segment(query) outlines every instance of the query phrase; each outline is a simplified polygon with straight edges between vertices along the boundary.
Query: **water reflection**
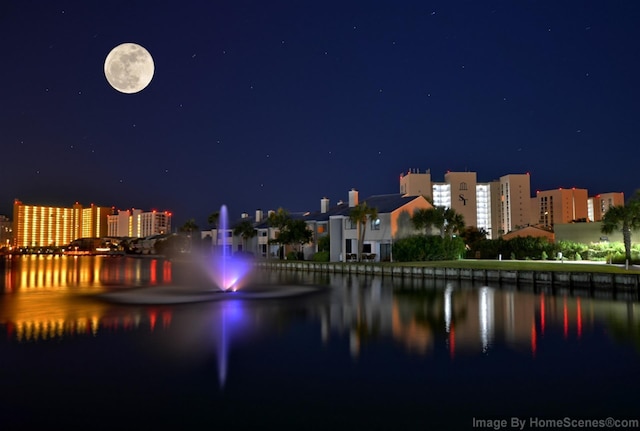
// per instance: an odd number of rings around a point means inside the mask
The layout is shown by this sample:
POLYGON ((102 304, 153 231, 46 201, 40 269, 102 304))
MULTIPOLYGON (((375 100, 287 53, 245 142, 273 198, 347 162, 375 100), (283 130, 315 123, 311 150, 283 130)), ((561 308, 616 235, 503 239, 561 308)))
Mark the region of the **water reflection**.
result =
POLYGON ((26 256, 12 256, 1 258, 0 263, 0 292, 8 293, 28 289, 57 289, 99 287, 118 285, 133 286, 163 284, 172 282, 172 261, 152 258, 148 259, 139 258, 92 256, 70 256, 58 255, 52 256, 28 255, 26 256))
POLYGON ((517 351, 529 352, 535 358, 542 337, 550 331, 560 331, 566 341, 581 339, 585 331, 594 331, 597 325, 611 325, 615 322, 623 322, 628 331, 619 330, 638 345, 640 322, 636 302, 603 300, 595 298, 563 295, 558 296, 458 283, 428 280, 410 280, 405 284, 376 278, 345 276, 334 276, 331 283, 334 288, 331 304, 320 312, 322 340, 328 341, 331 333, 349 334, 351 354, 357 358, 363 345, 372 339, 389 337, 405 347, 407 351, 422 355, 432 354, 438 346, 446 349, 452 359, 457 353, 472 354, 488 354, 496 343, 517 351), (388 284, 396 284, 392 289, 388 284))
POLYGON ((4 293, 0 298, 0 325, 4 326, 8 337, 19 342, 44 340, 74 336, 97 336, 99 331, 137 330, 144 327, 154 332, 159 322, 162 327, 167 327, 171 321, 171 309, 152 307, 141 310, 115 310, 106 304, 93 300, 90 295, 114 287, 127 287, 168 283, 172 280, 172 264, 168 261, 153 259, 137 259, 93 257, 47 256, 21 256, 7 258, 0 261, 0 292, 4 293))
MULTIPOLYGON (((567 341, 578 340, 603 325, 609 327, 615 340, 631 340, 639 346, 640 320, 636 302, 604 300, 598 298, 528 292, 461 283, 415 279, 406 280, 365 276, 293 273, 271 271, 254 274, 262 283, 281 284, 318 284, 330 287, 328 294, 309 298, 301 303, 284 301, 275 309, 256 304, 246 309, 241 301, 225 301, 208 305, 205 313, 211 315, 212 341, 217 350, 220 382, 224 386, 228 365, 228 353, 232 338, 240 338, 274 324, 282 325, 290 314, 298 316, 302 308, 305 320, 319 323, 319 338, 328 345, 334 338, 348 337, 350 355, 357 359, 367 344, 388 340, 402 347, 410 354, 428 356, 442 350, 452 359, 459 355, 488 354, 498 345, 529 354, 534 358, 539 354, 541 342, 547 334, 557 334, 567 341)), ((78 336, 98 337, 101 333, 166 330, 174 324, 175 306, 115 306, 96 300, 92 295, 106 290, 194 281, 189 267, 166 260, 82 257, 26 257, 6 259, 1 273, 0 322, 9 340, 24 342, 78 336)), ((193 321, 203 315, 186 313, 183 317, 194 327, 193 321)))

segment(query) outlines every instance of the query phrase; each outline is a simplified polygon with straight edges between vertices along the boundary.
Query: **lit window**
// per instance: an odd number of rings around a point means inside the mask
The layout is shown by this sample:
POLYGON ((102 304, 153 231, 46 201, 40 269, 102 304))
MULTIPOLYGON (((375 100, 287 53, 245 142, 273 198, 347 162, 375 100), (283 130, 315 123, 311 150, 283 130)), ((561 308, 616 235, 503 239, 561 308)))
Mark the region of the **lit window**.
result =
POLYGON ((381 222, 379 218, 374 219, 376 220, 371 220, 371 230, 380 230, 380 228, 381 222))

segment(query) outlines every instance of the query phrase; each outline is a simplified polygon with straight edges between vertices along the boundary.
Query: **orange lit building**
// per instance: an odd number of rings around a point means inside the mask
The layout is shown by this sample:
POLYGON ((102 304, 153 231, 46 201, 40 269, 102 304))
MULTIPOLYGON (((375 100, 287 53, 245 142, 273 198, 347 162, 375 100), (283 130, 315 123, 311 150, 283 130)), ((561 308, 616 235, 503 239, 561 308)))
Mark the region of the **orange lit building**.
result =
POLYGON ((518 226, 528 224, 529 212, 528 203, 525 208, 521 202, 529 199, 530 187, 529 183, 530 179, 528 174, 516 174, 506 175, 497 180, 489 182, 477 182, 477 174, 473 172, 446 172, 443 183, 432 181, 430 170, 421 171, 417 169, 412 169, 400 175, 400 193, 406 196, 424 196, 432 199, 434 206, 442 206, 453 209, 464 217, 465 225, 485 230, 488 238, 496 238, 518 226))
POLYGON ((526 174, 510 174, 502 176, 499 180, 500 186, 500 217, 499 221, 501 228, 499 233, 504 234, 523 227, 529 224, 531 207, 530 206, 530 177, 527 172, 526 174))
POLYGON ((13 226, 12 228, 12 223, 9 218, 3 215, 0 215, 0 248, 7 247, 11 245, 12 232, 13 226))
POLYGON ((23 204, 20 200, 14 200, 13 227, 13 247, 32 247, 63 246, 68 244, 75 239, 83 237, 99 237, 106 236, 107 230, 107 216, 112 212, 111 208, 95 206, 93 203, 89 208, 84 208, 79 203, 75 203, 71 208, 46 206, 30 205, 23 204))
POLYGON ((588 221, 588 212, 587 207, 588 193, 586 189, 580 189, 574 188, 566 189, 560 188, 555 190, 537 191, 535 197, 531 198, 531 224, 552 227, 556 224, 561 223, 568 223, 579 220, 588 221))
POLYGON ((620 192, 611 192, 609 193, 602 193, 588 199, 588 217, 590 221, 601 221, 607 210, 612 206, 624 206, 624 193, 620 192))

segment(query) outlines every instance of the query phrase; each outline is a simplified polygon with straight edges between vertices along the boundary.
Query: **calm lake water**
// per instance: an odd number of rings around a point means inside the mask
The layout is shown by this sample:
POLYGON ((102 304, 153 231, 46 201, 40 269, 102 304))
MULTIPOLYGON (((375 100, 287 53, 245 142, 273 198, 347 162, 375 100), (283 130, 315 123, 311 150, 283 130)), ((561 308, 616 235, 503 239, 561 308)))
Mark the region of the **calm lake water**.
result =
POLYGON ((640 385, 640 312, 639 303, 548 292, 440 281, 256 271, 245 284, 272 285, 273 291, 295 284, 316 287, 311 294, 278 299, 238 299, 229 293, 221 300, 187 304, 126 305, 104 300, 100 295, 115 291, 201 285, 208 289, 206 277, 192 264, 153 259, 30 256, 0 260, 0 421, 2 429, 32 429, 36 426, 63 429, 280 429, 321 430, 402 429, 470 429, 481 420, 520 418, 527 421, 539 419, 639 419, 637 389, 640 385))

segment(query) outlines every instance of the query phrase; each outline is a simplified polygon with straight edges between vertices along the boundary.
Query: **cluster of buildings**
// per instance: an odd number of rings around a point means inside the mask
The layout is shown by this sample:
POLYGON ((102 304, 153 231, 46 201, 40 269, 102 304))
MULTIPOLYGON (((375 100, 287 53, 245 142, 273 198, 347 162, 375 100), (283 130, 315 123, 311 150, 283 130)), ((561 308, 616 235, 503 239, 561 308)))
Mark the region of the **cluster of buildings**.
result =
POLYGON ((128 237, 133 238, 141 238, 161 234, 167 234, 171 232, 171 213, 166 211, 161 212, 157 211, 145 212, 139 209, 123 210, 116 211, 113 207, 102 207, 92 204, 88 207, 84 207, 77 201, 72 207, 60 207, 31 205, 25 204, 19 200, 14 200, 13 219, 10 223, 6 217, 0 218, 0 232, 3 232, 1 247, 28 248, 63 247, 80 238, 128 237))
POLYGON ((615 205, 624 205, 624 194, 620 192, 605 193, 590 197, 586 189, 571 188, 565 189, 561 188, 535 192, 535 196, 531 197, 530 178, 529 174, 512 174, 503 176, 491 182, 479 183, 475 172, 446 172, 443 182, 432 182, 430 171, 421 172, 416 169, 400 175, 400 193, 408 195, 423 195, 432 199, 434 205, 448 207, 463 215, 466 225, 484 229, 491 238, 497 238, 511 232, 530 226, 552 229, 556 224, 579 222, 600 222, 608 208, 615 205))
MULTIPOLYGON (((327 198, 321 198, 319 211, 289 214, 294 218, 303 219, 313 234, 314 241, 303 248, 305 259, 310 258, 317 250, 318 240, 323 236, 330 235, 330 261, 345 261, 362 258, 374 261, 392 261, 392 241, 417 233, 410 218, 416 210, 442 206, 451 208, 464 217, 465 225, 483 229, 489 239, 517 236, 542 236, 555 240, 555 230, 563 226, 564 239, 586 238, 590 241, 608 239, 601 236, 599 223, 609 207, 613 205, 624 205, 624 196, 622 192, 607 193, 589 197, 587 190, 574 188, 539 191, 532 197, 529 174, 509 174, 489 182, 478 182, 476 172, 446 172, 443 181, 433 181, 430 170, 411 169, 400 175, 398 194, 374 195, 361 201, 357 190, 348 191, 348 200, 339 202, 333 207, 327 198), (377 208, 377 218, 368 222, 362 249, 363 256, 358 256, 359 228, 350 218, 351 209, 364 201, 369 208, 377 208)), ((263 257, 277 256, 279 248, 270 241, 276 237, 277 232, 269 226, 268 216, 258 209, 254 218, 245 213, 241 218, 251 220, 257 232, 256 237, 249 240, 232 237, 229 232, 219 233, 214 229, 202 232, 202 238, 230 238, 228 247, 235 251, 248 251, 263 257)))
MULTIPOLYGON (((399 175, 399 193, 371 196, 361 201, 357 190, 348 191, 348 199, 332 206, 328 198, 321 198, 319 211, 289 214, 295 219, 303 219, 313 234, 313 241, 301 248, 306 259, 318 251, 318 241, 324 236, 330 235, 330 261, 362 260, 381 261, 392 261, 392 246, 394 240, 416 233, 411 218, 416 210, 442 206, 451 208, 464 217, 465 225, 484 230, 490 239, 514 236, 545 236, 552 240, 558 227, 579 222, 599 222, 610 206, 624 204, 624 195, 620 192, 607 193, 589 197, 587 190, 574 188, 539 191, 532 197, 529 174, 509 174, 489 182, 478 182, 476 172, 446 172, 443 181, 433 181, 430 170, 411 169, 399 175), (364 202, 368 207, 377 209, 377 218, 369 221, 362 247, 363 256, 359 256, 360 227, 349 218, 352 208, 364 202)), ((0 246, 25 247, 57 247, 64 246, 79 238, 144 238, 171 233, 171 213, 166 211, 116 210, 112 207, 84 206, 78 203, 68 208, 47 206, 27 205, 16 199, 14 203, 13 221, 0 216, 0 246)), ((212 246, 224 245, 232 252, 249 252, 258 256, 267 257, 278 255, 278 245, 272 244, 278 232, 268 224, 268 213, 257 210, 254 217, 244 213, 239 221, 231 221, 225 233, 214 229, 201 232, 201 239, 211 240, 212 246), (232 235, 233 226, 248 219, 258 234, 252 238, 240 238, 232 235)), ((598 226, 593 226, 591 238, 600 239, 598 226)))

